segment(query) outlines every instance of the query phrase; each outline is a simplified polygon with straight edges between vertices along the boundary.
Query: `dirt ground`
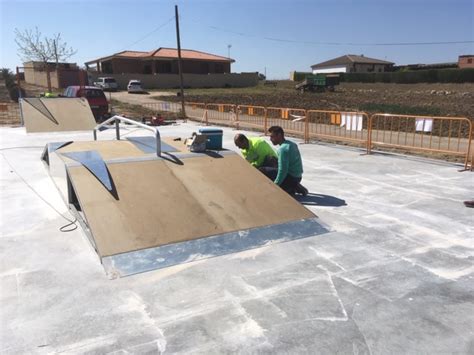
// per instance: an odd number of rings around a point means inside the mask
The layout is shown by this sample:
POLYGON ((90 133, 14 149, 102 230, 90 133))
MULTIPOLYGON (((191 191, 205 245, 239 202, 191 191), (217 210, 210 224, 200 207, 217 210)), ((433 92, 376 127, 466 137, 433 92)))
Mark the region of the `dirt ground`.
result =
MULTIPOLYGON (((333 110, 360 110, 371 114, 376 112, 402 114, 412 114, 468 117, 474 120, 474 84, 405 84, 367 83, 343 83, 336 87, 335 92, 314 93, 310 92, 300 93, 294 89, 295 82, 283 81, 278 83, 277 87, 264 87, 237 89, 199 89, 185 90, 186 101, 210 103, 221 103, 276 107, 333 110)), ((167 100, 179 101, 179 97, 168 95, 167 100)))
MULTIPOLYGON (((460 116, 474 119, 474 83, 460 84, 397 84, 375 83, 341 83, 334 92, 314 93, 310 92, 300 93, 294 89, 295 82, 287 81, 279 81, 276 87, 266 86, 261 84, 256 87, 242 88, 185 89, 186 102, 221 103, 275 107, 333 110, 357 110, 364 111, 370 114, 378 112, 388 113, 451 116, 460 116)), ((152 91, 147 95, 130 94, 126 92, 106 93, 108 98, 135 105, 153 102, 157 100, 176 101, 181 100, 176 95, 177 90, 164 91, 152 91)), ((37 96, 47 89, 22 82, 28 96, 37 96)), ((4 83, 0 80, 0 102, 10 102, 4 83)))

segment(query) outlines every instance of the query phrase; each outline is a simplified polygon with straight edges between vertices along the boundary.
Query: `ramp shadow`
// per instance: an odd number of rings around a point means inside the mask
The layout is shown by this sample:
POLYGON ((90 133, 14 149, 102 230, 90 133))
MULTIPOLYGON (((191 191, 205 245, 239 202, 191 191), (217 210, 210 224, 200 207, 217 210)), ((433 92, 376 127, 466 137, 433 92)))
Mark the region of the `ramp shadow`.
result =
POLYGON ((347 205, 345 201, 336 197, 328 195, 320 194, 308 193, 308 195, 306 196, 297 195, 296 198, 301 204, 306 205, 318 206, 327 207, 339 207, 347 205))
POLYGON ((107 169, 107 173, 110 180, 111 185, 112 189, 111 188, 110 192, 112 195, 117 201, 120 200, 116 186, 108 168, 107 169))
POLYGON ((163 152, 161 156, 161 158, 167 161, 174 163, 178 165, 184 165, 183 161, 181 160, 176 156, 168 152, 163 152))
POLYGON ((209 157, 216 158, 223 158, 223 155, 222 155, 215 151, 206 150, 206 151, 202 153, 205 154, 209 156, 209 157))

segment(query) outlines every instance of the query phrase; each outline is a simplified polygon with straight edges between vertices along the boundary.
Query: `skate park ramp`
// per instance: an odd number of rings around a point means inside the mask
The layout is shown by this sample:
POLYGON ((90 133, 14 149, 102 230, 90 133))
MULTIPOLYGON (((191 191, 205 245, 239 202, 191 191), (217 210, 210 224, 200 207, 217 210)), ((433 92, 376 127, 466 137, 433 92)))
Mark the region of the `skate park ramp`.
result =
POLYGON ((67 131, 71 131, 92 130, 96 124, 95 120, 87 99, 83 98, 22 98, 20 101, 21 112, 26 130, 29 133, 67 131))
POLYGON ((166 153, 161 157, 141 151, 131 141, 77 142, 63 145, 51 144, 47 150, 50 174, 71 208, 77 215, 91 243, 97 252, 109 277, 114 278, 253 248, 268 244, 307 237, 327 232, 313 213, 300 204, 238 155, 230 151, 197 153, 184 152, 175 141, 163 139, 174 152, 166 153), (56 173, 63 168, 64 174, 56 173))

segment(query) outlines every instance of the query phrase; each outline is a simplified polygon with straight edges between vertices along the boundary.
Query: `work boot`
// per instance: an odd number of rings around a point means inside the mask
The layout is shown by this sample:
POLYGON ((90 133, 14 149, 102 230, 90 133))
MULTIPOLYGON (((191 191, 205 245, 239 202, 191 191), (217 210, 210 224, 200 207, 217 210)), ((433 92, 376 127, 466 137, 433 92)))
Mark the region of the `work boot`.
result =
POLYGON ((304 186, 299 183, 296 187, 296 193, 303 195, 303 196, 307 196, 308 192, 308 191, 304 186))
POLYGON ((469 200, 471 201, 464 201, 464 205, 467 207, 472 208, 474 208, 474 200, 469 200))

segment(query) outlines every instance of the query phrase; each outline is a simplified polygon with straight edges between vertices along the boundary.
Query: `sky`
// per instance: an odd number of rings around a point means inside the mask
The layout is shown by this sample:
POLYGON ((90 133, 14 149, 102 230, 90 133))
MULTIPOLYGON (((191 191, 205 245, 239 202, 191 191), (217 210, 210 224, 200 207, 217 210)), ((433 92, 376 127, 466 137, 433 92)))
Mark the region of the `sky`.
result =
POLYGON ((80 64, 127 49, 147 51, 161 47, 176 47, 176 29, 174 19, 174 5, 178 5, 182 48, 198 50, 227 57, 228 53, 236 61, 232 66, 232 72, 266 72, 269 79, 287 79, 291 71, 311 71, 310 66, 346 54, 362 55, 393 62, 397 65, 420 63, 456 62, 459 55, 474 54, 474 0, 268 0, 163 0, 91 1, 47 0, 25 1, 0 0, 1 41, 0 67, 14 68, 23 62, 17 54, 14 30, 38 29, 47 37, 59 32, 64 40, 78 52, 68 61, 80 64), (472 43, 417 45, 399 45, 406 43, 461 42, 470 41, 472 43))

